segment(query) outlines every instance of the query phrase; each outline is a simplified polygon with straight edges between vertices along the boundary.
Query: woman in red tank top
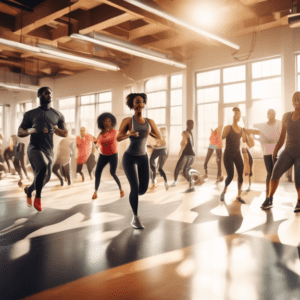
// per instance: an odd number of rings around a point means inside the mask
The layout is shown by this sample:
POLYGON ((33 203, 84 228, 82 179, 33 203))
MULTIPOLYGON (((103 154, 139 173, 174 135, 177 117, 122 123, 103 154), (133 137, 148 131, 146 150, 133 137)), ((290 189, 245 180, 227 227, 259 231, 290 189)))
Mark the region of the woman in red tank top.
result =
POLYGON ((116 171, 118 163, 117 140, 117 132, 114 128, 116 125, 116 119, 114 115, 110 113, 103 113, 97 118, 98 127, 101 131, 99 134, 98 138, 93 141, 100 150, 100 156, 99 156, 95 173, 95 191, 92 197, 93 200, 97 198, 97 191, 99 187, 100 183, 101 175, 104 168, 109 162, 110 165, 110 172, 112 176, 116 182, 119 188, 120 192, 120 197, 124 197, 124 191, 122 190, 120 182, 116 174, 116 171))

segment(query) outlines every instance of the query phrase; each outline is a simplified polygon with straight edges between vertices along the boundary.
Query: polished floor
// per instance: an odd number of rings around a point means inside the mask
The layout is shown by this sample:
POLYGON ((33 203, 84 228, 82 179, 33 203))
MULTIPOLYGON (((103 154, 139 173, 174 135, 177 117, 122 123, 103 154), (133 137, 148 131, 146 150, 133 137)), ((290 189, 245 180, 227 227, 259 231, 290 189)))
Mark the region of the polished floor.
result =
MULTIPOLYGON (((145 226, 145 230, 134 230, 130 225, 132 215, 128 200, 129 188, 125 176, 120 172, 120 179, 125 191, 125 197, 120 199, 117 186, 109 174, 105 172, 99 191, 97 200, 91 200, 93 192, 93 182, 88 179, 83 183, 78 180, 71 186, 60 187, 54 175, 42 194, 43 213, 26 206, 24 191, 17 186, 17 176, 10 175, 0 183, 0 299, 157 299, 254 300, 258 299, 283 300, 300 300, 300 215, 293 212, 296 201, 296 191, 293 183, 282 182, 274 199, 274 207, 268 211, 261 211, 260 206, 265 197, 264 183, 253 183, 251 191, 242 193, 246 204, 235 201, 236 191, 236 181, 231 184, 223 204, 218 200, 225 182, 216 185, 213 176, 193 193, 188 191, 186 182, 182 181, 175 187, 165 191, 162 180, 158 178, 159 188, 140 197, 139 214, 145 226)), ((168 174, 170 183, 173 175, 168 174)))

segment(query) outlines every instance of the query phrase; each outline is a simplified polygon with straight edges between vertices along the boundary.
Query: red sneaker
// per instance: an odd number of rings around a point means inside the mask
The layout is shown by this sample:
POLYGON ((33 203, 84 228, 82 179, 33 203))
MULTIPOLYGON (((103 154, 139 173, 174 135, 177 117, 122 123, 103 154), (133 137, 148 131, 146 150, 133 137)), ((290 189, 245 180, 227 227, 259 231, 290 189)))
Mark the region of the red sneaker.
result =
POLYGON ((124 197, 124 191, 122 190, 120 190, 120 198, 124 197))
POLYGON ((31 207, 32 205, 32 201, 31 197, 28 196, 28 190, 29 186, 27 186, 29 185, 25 186, 24 191, 26 195, 26 203, 28 207, 31 207))
POLYGON ((41 200, 41 198, 36 198, 35 196, 34 203, 34 208, 38 211, 42 211, 41 200))
POLYGON ((92 200, 93 200, 97 199, 97 192, 94 192, 93 197, 92 195, 92 200))

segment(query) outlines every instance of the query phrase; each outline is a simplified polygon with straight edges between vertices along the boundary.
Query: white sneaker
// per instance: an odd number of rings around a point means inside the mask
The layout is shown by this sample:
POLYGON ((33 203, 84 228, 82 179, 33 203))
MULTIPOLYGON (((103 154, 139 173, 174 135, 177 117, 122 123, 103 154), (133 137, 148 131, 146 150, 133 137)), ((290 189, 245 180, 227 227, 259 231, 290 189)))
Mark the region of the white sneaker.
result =
POLYGON ((175 187, 177 183, 175 180, 170 186, 171 187, 175 187))
POLYGON ((168 183, 166 182, 164 183, 166 191, 169 189, 168 183))
POLYGON ((134 216, 131 223, 132 227, 136 229, 144 229, 144 225, 141 223, 140 218, 141 217, 135 216, 134 216))

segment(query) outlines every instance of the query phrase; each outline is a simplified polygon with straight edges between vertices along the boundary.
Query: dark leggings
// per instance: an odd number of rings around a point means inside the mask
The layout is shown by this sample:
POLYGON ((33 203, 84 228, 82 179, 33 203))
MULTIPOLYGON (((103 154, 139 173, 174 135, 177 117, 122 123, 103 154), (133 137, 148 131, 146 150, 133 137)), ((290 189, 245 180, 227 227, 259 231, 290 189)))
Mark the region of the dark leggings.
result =
POLYGON ((249 169, 250 173, 248 174, 244 174, 251 177, 252 177, 253 173, 252 174, 253 160, 252 155, 250 153, 248 149, 249 148, 243 148, 242 151, 242 153, 247 153, 249 162, 249 166, 250 170, 249 169))
POLYGON ((233 178, 234 174, 234 166, 235 164, 238 174, 238 187, 240 188, 243 182, 243 172, 244 166, 242 157, 240 151, 236 152, 236 153, 228 151, 227 152, 225 148, 224 155, 224 166, 225 168, 227 173, 227 177, 225 181, 225 187, 227 187, 231 182, 233 178))
POLYGON ((134 215, 137 215, 139 195, 145 194, 148 188, 149 182, 149 167, 148 156, 147 154, 139 156, 134 156, 129 154, 125 151, 122 161, 123 166, 125 174, 129 182, 131 190, 130 192, 129 199, 134 215))
POLYGON ((53 169, 52 167, 52 172, 58 177, 61 183, 62 186, 63 182, 63 177, 67 179, 69 186, 71 183, 71 172, 70 163, 68 163, 63 166, 62 166, 59 164, 54 164, 53 169), (60 173, 57 171, 60 170, 60 173))
POLYGON ((116 174, 116 171, 118 163, 118 153, 116 153, 112 155, 106 155, 100 154, 98 160, 95 175, 95 191, 97 191, 99 187, 101 178, 101 175, 104 168, 109 162, 110 166, 110 173, 116 182, 120 190, 122 189, 121 186, 120 182, 116 174))
POLYGON ((32 167, 34 175, 34 180, 32 184, 28 189, 28 195, 30 198, 32 193, 35 189, 36 191, 36 198, 41 198, 41 191, 45 184, 50 180, 53 161, 53 157, 50 156, 45 154, 45 153, 40 150, 34 149, 32 149, 28 151, 28 157, 32 167))
POLYGON ((264 161, 267 172, 266 183, 268 184, 270 182, 273 169, 273 164, 272 155, 264 155, 264 161))
POLYGON ((13 162, 15 169, 19 175, 21 180, 23 180, 23 178, 22 171, 23 169, 23 171, 27 178, 28 176, 24 161, 25 157, 25 155, 19 152, 20 153, 17 153, 15 157, 13 162), (22 170, 21 169, 22 167, 22 170))
MULTIPOLYGON (((87 166, 88 171, 90 176, 91 176, 93 170, 96 164, 96 161, 95 156, 92 152, 85 163, 87 166)), ((80 173, 82 172, 83 164, 77 164, 77 171, 75 172, 80 173)))
POLYGON ((195 160, 195 156, 185 155, 181 155, 180 159, 179 159, 175 168, 174 175, 174 181, 177 181, 179 174, 179 173, 183 168, 183 174, 187 181, 189 182, 191 181, 191 177, 189 173, 190 169, 195 160))
POLYGON ((163 169, 163 167, 168 157, 167 154, 167 150, 165 149, 154 149, 151 155, 150 160, 150 166, 152 173, 151 179, 153 184, 155 182, 156 174, 156 167, 155 160, 158 156, 159 157, 158 164, 158 170, 160 174, 164 179, 165 182, 167 182, 167 178, 165 173, 163 169))
POLYGON ((214 151, 215 150, 216 150, 217 160, 218 173, 217 176, 221 176, 222 172, 221 171, 222 153, 222 149, 214 149, 208 148, 208 149, 204 165, 204 169, 207 170, 207 166, 210 159, 214 151))

